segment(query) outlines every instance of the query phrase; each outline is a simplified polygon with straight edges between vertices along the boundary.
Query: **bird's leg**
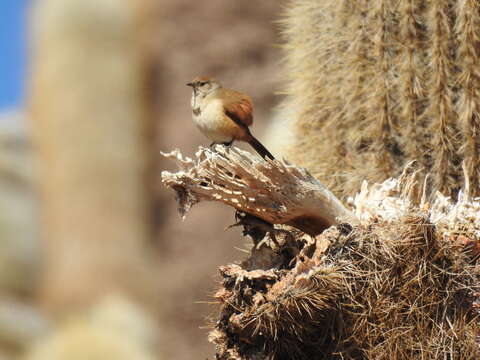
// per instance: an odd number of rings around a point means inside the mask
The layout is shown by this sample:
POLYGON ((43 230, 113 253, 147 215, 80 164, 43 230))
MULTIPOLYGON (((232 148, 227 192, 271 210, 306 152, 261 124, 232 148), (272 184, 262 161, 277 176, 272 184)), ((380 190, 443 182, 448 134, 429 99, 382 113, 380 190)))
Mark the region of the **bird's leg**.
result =
POLYGON ((232 138, 232 140, 228 142, 223 142, 222 144, 228 148, 230 148, 232 145, 235 139, 232 138))
MULTIPOLYGON (((232 139, 232 140, 228 142, 224 142, 220 143, 220 144, 224 145, 225 147, 230 148, 233 143, 235 139, 232 139)), ((219 144, 219 143, 215 142, 212 142, 209 147, 210 147, 211 150, 214 150, 215 149, 215 145, 219 144)))

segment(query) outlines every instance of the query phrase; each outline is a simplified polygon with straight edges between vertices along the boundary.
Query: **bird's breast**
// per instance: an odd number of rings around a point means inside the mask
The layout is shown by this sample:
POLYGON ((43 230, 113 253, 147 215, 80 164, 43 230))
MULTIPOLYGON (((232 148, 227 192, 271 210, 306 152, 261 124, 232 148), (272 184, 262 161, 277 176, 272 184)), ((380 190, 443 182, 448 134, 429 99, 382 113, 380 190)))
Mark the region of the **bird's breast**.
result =
POLYGON ((211 140, 219 143, 224 142, 228 142, 235 138, 238 131, 238 126, 225 115, 223 104, 220 100, 212 99, 210 101, 196 102, 197 106, 192 109, 192 117, 195 124, 205 136, 206 136, 211 140))

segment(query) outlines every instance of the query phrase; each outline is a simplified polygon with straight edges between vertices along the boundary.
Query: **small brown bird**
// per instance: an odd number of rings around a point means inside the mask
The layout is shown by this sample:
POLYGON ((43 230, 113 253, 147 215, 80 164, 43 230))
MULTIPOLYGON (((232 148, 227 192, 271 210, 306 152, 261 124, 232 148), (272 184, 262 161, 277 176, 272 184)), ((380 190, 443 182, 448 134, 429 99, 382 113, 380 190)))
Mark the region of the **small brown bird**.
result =
POLYGON ((193 87, 191 102, 193 121, 203 134, 213 141, 212 145, 221 143, 229 146, 236 140, 247 142, 264 158, 274 159, 273 155, 252 135, 248 127, 253 124, 253 108, 251 98, 247 95, 240 92, 224 88, 216 79, 205 77, 198 77, 186 85, 193 87))

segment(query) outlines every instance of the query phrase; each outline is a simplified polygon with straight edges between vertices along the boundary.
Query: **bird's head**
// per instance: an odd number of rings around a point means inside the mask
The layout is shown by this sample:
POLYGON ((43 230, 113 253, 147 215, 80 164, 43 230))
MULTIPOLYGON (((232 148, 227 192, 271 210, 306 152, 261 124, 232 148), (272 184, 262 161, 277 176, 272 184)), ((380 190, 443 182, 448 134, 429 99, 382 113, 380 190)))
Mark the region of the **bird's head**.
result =
POLYGON ((222 85, 216 79, 208 77, 202 76, 198 77, 197 77, 190 82, 185 85, 192 87, 193 90, 195 94, 198 94, 204 96, 212 92, 213 92, 222 87, 222 85))

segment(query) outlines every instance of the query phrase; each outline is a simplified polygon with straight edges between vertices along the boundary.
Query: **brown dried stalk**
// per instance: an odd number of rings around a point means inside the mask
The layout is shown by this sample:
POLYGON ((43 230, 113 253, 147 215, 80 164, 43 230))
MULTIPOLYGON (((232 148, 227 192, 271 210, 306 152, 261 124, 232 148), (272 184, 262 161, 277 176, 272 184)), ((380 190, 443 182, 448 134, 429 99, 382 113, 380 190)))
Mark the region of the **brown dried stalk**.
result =
POLYGON ((175 173, 162 171, 162 183, 176 191, 179 204, 179 211, 182 216, 196 203, 202 201, 220 201, 239 210, 253 215, 273 224, 285 224, 293 226, 311 235, 319 234, 325 229, 342 221, 354 219, 352 213, 322 184, 304 169, 290 164, 285 161, 267 161, 237 148, 226 148, 218 145, 214 151, 207 148, 200 148, 194 159, 184 158, 178 150, 168 153, 161 153, 165 157, 175 159, 181 170, 175 173))

